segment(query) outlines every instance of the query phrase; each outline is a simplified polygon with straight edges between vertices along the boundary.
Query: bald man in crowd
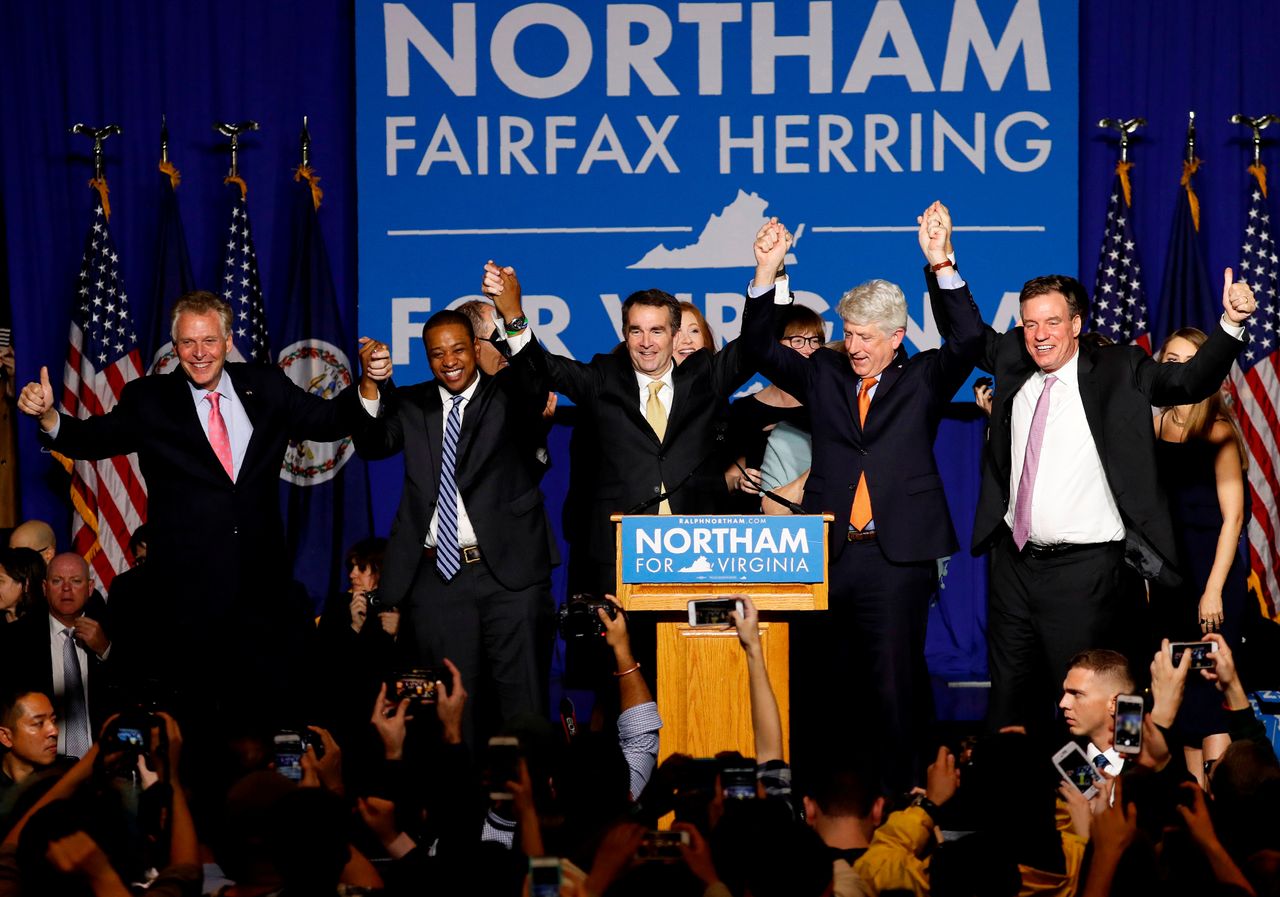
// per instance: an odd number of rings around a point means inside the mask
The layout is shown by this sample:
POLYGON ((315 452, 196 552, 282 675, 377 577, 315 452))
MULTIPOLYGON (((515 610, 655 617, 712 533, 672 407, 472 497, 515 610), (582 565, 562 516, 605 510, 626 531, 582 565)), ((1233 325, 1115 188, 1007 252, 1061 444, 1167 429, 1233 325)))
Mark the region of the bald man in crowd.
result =
POLYGON ((28 548, 39 553, 47 566, 52 560, 56 553, 56 539, 52 527, 44 521, 34 519, 23 522, 10 533, 9 548, 28 548))

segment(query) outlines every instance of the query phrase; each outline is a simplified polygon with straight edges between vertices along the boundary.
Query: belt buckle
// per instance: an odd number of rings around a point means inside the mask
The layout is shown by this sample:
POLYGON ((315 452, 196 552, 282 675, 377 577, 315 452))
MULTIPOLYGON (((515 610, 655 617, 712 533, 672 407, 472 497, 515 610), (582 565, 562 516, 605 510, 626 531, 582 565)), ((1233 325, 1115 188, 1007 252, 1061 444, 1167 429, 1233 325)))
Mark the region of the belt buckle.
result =
POLYGON ((873 540, 877 538, 876 530, 857 530, 851 529, 847 531, 847 542, 854 543, 869 541, 873 540))
POLYGON ((469 546, 461 549, 461 558, 464 563, 471 564, 481 561, 481 555, 478 546, 469 546))

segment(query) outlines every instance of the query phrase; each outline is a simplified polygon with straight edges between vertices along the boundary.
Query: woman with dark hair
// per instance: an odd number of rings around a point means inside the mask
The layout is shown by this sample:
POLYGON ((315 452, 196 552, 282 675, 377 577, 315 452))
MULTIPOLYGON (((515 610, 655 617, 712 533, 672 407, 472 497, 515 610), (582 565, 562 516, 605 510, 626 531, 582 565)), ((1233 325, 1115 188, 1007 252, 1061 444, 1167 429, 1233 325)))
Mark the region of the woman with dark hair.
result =
POLYGON ((344 560, 350 583, 348 590, 333 595, 326 604, 317 625, 317 641, 321 669, 329 679, 327 688, 336 698, 336 715, 326 717, 320 724, 348 735, 362 730, 380 684, 394 667, 400 615, 398 610, 379 606, 378 589, 387 542, 385 538, 371 537, 356 542, 346 553, 344 560), (369 621, 370 615, 377 615, 376 624, 369 621))
POLYGON ((0 626, 14 622, 29 610, 45 576, 46 565, 38 552, 28 548, 0 548, 0 626))
MULTIPOLYGON (((798 400, 775 385, 769 385, 757 392, 734 401, 730 406, 728 422, 728 466, 725 472, 725 480, 730 493, 731 510, 742 512, 759 511, 761 487, 771 490, 787 484, 778 482, 762 482, 761 468, 771 431, 783 423, 803 434, 809 433, 809 413, 798 400)), ((820 316, 810 308, 799 305, 790 305, 775 310, 775 336, 779 342, 807 358, 825 344, 825 327, 820 316)))
MULTIPOLYGON (((1175 588, 1152 585, 1151 604, 1158 635, 1174 641, 1199 641, 1205 633, 1220 632, 1233 649, 1238 647, 1246 590, 1247 565, 1240 550, 1240 534, 1246 516, 1244 474, 1248 458, 1232 412, 1219 392, 1198 403, 1162 408, 1154 419, 1158 467, 1161 483, 1169 499, 1184 582, 1175 588)), ((1203 785, 1205 764, 1218 759, 1231 741, 1219 693, 1198 675, 1187 679, 1187 693, 1177 723, 1185 739, 1188 768, 1203 785)), ((1184 328, 1172 333, 1155 356, 1163 363, 1186 363, 1208 339, 1198 328, 1184 328)))
POLYGON ((675 334, 673 346, 673 359, 677 365, 694 352, 704 348, 710 354, 715 354, 716 350, 714 336, 702 312, 692 302, 680 302, 682 316, 680 329, 675 334))

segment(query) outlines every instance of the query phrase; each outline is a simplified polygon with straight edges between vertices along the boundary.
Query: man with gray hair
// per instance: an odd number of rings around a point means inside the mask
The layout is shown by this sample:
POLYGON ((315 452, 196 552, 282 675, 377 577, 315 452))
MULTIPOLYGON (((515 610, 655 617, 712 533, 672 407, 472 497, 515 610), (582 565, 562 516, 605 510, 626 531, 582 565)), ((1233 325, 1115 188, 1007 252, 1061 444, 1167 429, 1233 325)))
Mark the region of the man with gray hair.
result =
MULTIPOLYGON (((939 348, 908 356, 902 346, 908 316, 902 289, 886 280, 871 280, 847 292, 837 307, 844 324, 845 355, 823 347, 808 358, 784 348, 773 337, 773 286, 776 266, 759 264, 747 297, 758 313, 744 317, 743 342, 761 361, 761 372, 811 410, 813 459, 802 502, 805 512, 835 514, 829 553, 830 617, 795 633, 801 643, 792 654, 806 660, 793 674, 793 757, 824 744, 843 747, 874 732, 882 785, 893 794, 923 782, 927 730, 932 722, 932 701, 924 654, 928 602, 936 587, 936 560, 958 548, 933 450, 941 413, 971 371, 982 344, 983 321, 968 293, 948 297, 947 319, 953 323, 952 337, 939 348), (810 720, 821 722, 821 733, 805 727, 810 720)), ((757 236, 756 259, 771 259, 770 248, 792 237, 780 223, 770 221, 757 236)), ((946 234, 923 223, 918 234, 922 250, 946 234)))

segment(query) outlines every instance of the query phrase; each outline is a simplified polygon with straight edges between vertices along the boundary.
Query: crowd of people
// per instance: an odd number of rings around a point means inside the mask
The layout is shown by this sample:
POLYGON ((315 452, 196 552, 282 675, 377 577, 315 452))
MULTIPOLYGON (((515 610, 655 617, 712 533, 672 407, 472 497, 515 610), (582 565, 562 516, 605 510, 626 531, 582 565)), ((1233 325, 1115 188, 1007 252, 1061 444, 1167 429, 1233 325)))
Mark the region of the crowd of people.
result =
POLYGON ((941 348, 907 355, 904 291, 889 280, 865 281, 840 299, 843 339, 829 344, 821 317, 793 301, 783 261, 793 236, 774 218, 756 233, 740 338, 718 345, 699 310, 656 288, 631 295, 621 307, 622 344, 583 363, 544 350, 525 317, 515 268, 487 262, 479 301, 434 314, 422 328, 431 381, 396 385, 386 344, 361 338, 361 381, 329 402, 296 389, 278 370, 231 362, 231 311, 216 295, 189 293, 176 304, 171 328, 180 370, 129 383, 112 413, 82 420, 58 414, 46 370, 17 396, 49 447, 75 458, 136 452, 150 491, 149 522, 129 546, 139 564, 98 595, 88 565, 39 520, 15 528, 0 563, 0 894, 346 894, 379 893, 766 895, 1268 893, 1280 892, 1280 833, 1270 811, 1280 765, 1241 683, 1243 452, 1230 409, 1217 395, 1256 303, 1250 287, 1225 273, 1222 323, 1212 334, 1180 329, 1155 356, 1081 336, 1088 298, 1078 281, 1060 274, 1027 281, 1018 328, 999 335, 983 321, 960 271, 949 209, 935 202, 919 215, 917 233, 941 348), (747 597, 732 618, 750 691, 754 756, 668 757, 661 765, 652 622, 616 606, 612 514, 831 513, 828 613, 794 631, 789 745, 765 664, 758 611, 747 597), (973 549, 991 554, 989 715, 983 733, 956 739, 936 725, 923 648, 939 560, 959 549, 933 451, 941 416, 976 366, 995 376, 977 395, 990 418, 973 549), (405 455, 405 485, 390 537, 361 540, 345 556, 350 586, 314 612, 290 576, 273 478, 288 440, 348 434, 363 458, 405 455), (575 606, 582 679, 596 693, 589 719, 546 706, 557 619, 549 572, 560 560, 540 486, 559 393, 574 401, 569 591, 593 596, 575 606), (757 372, 772 385, 733 399, 757 372))

